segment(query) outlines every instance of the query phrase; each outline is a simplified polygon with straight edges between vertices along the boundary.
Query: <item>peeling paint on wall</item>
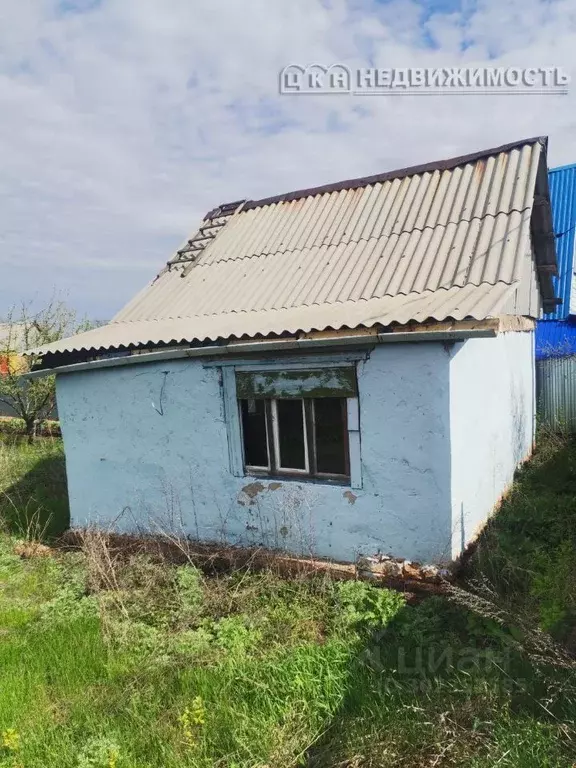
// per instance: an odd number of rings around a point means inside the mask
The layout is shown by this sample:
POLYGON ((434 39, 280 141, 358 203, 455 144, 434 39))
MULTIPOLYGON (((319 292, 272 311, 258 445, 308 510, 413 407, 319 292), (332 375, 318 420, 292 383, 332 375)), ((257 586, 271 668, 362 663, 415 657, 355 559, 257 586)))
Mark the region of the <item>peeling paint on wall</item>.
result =
POLYGON ((241 506, 252 506, 256 504, 258 494, 268 491, 276 491, 282 487, 282 482, 271 482, 266 486, 262 481, 254 481, 242 487, 238 494, 237 503, 241 506))
MULTIPOLYGON (((470 462, 463 466, 454 459, 456 449, 465 463, 473 441, 469 434, 462 433, 456 446, 450 436, 451 366, 464 358, 456 348, 450 358, 440 343, 379 345, 357 371, 361 432, 362 490, 335 484, 289 479, 262 480, 256 477, 235 477, 230 471, 226 423, 222 419, 222 397, 218 368, 204 368, 199 360, 174 360, 140 365, 145 375, 136 376, 130 365, 57 377, 58 404, 66 450, 72 524, 100 523, 107 526, 117 521, 123 510, 131 510, 116 523, 122 531, 150 525, 150 519, 168 518, 176 520, 180 530, 208 541, 284 548, 298 554, 313 554, 353 562, 360 553, 393 552, 418 563, 439 562, 450 558, 453 532, 452 503, 454 467, 464 485, 470 480, 470 462), (151 394, 157 401, 164 371, 170 371, 164 396, 163 419, 150 406, 151 394)), ((503 396, 504 368, 530 365, 528 346, 499 361, 499 377, 493 376, 489 352, 485 368, 489 383, 482 390, 492 389, 494 399, 503 396)), ((462 405, 473 417, 498 430, 501 411, 477 407, 475 389, 459 388, 462 405)), ((521 418, 530 419, 531 400, 525 395, 521 418)), ((490 505, 490 494, 483 491, 483 510, 490 505)), ((480 341, 498 346, 498 338, 480 341)), ((475 364, 474 352, 470 350, 470 366, 475 364)))
POLYGON ((247 497, 249 499, 249 503, 251 504, 255 503, 254 500, 257 495, 266 489, 262 482, 256 481, 246 485, 242 488, 240 493, 247 497))
POLYGON ((357 393, 356 372, 353 367, 337 367, 322 369, 267 372, 237 372, 236 377, 237 394, 239 398, 313 397, 356 397, 357 393))

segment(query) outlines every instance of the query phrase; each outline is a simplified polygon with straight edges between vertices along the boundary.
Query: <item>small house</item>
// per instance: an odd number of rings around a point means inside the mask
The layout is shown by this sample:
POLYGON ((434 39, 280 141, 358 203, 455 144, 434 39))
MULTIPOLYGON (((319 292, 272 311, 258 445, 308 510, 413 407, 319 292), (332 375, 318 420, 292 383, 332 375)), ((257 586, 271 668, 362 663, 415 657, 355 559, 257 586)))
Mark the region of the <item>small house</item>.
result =
POLYGON ((545 138, 535 138, 455 158, 256 200, 237 201, 214 208, 156 276, 109 324, 43 347, 41 367, 31 375, 57 374, 57 398, 66 453, 72 525, 98 524, 126 531, 170 529, 204 541, 268 547, 348 561, 379 553, 432 563, 456 558, 479 531, 512 481, 515 469, 532 451, 535 422, 534 330, 536 319, 557 305, 552 280, 556 265, 549 197, 545 138))

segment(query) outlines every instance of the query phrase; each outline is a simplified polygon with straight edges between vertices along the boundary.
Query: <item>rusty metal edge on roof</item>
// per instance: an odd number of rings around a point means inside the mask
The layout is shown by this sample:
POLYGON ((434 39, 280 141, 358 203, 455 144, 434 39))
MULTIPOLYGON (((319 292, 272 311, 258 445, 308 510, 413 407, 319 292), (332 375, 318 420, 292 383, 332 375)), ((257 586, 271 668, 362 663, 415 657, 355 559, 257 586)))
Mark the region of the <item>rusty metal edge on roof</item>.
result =
MULTIPOLYGON (((282 202, 289 202, 307 197, 340 191, 357 189, 369 185, 429 172, 450 170, 459 166, 521 147, 530 144, 540 143, 547 152, 548 136, 536 136, 487 149, 451 158, 403 168, 369 176, 352 179, 294 191, 257 200, 247 200, 242 208, 245 211, 282 202)), ((206 213, 205 220, 212 218, 219 210, 227 208, 238 203, 226 203, 206 213)))

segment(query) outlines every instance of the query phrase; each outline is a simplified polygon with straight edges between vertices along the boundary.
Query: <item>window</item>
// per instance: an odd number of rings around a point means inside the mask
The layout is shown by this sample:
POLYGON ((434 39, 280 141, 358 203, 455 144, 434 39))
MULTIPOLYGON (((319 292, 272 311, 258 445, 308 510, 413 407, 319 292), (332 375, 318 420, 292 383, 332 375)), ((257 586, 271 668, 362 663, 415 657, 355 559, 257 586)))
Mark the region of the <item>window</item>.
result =
POLYGON ((357 490, 363 488, 361 453, 360 422, 356 362, 365 355, 351 352, 344 361, 327 355, 323 359, 315 357, 316 366, 306 367, 301 359, 253 363, 248 360, 220 365, 224 411, 228 442, 229 467, 232 476, 240 478, 248 474, 295 479, 312 478, 328 482, 339 482, 357 490))
POLYGON ((275 475, 290 475, 331 479, 347 481, 350 477, 347 417, 347 397, 288 397, 266 398, 247 397, 239 398, 245 468, 251 472, 275 475))

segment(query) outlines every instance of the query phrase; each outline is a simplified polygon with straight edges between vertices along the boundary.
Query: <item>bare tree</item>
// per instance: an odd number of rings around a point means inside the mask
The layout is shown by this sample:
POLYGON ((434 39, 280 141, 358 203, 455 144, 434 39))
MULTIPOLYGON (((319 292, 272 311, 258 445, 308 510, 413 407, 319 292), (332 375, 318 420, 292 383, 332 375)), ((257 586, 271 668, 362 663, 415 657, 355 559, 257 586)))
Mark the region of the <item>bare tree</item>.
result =
POLYGON ((61 300, 52 299, 45 307, 37 311, 33 310, 29 304, 24 304, 18 309, 12 308, 0 326, 0 402, 9 406, 24 423, 29 442, 33 441, 39 424, 46 419, 55 407, 55 377, 51 376, 30 380, 23 379, 22 374, 32 369, 39 357, 34 354, 23 356, 23 352, 58 340, 67 336, 90 328, 91 324, 86 321, 78 322, 74 311, 61 300))

